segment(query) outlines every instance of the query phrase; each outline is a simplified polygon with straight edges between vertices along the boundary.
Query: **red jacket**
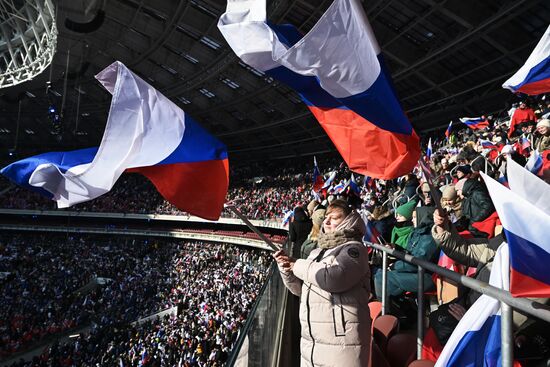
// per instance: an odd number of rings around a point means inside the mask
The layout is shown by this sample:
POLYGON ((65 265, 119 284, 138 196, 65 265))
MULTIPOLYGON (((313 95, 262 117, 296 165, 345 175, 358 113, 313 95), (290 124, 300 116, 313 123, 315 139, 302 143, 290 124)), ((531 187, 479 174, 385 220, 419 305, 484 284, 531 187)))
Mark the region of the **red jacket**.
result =
POLYGON ((523 109, 518 108, 514 112, 511 120, 510 127, 508 134, 510 138, 515 130, 516 126, 516 125, 524 122, 531 121, 535 122, 536 121, 536 117, 533 110, 531 108, 527 108, 523 109))

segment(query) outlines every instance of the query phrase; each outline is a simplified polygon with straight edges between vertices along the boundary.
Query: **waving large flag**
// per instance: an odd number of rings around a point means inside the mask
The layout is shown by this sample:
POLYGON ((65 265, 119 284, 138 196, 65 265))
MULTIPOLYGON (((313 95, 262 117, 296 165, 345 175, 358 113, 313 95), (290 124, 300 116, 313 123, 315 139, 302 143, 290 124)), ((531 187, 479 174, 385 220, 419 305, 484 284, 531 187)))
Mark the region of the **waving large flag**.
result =
POLYGON ((1 173, 18 184, 33 190, 56 201, 60 209, 99 197, 109 191, 124 171, 138 172, 148 177, 165 198, 180 209, 203 218, 214 220, 219 218, 228 188, 228 159, 225 145, 209 134, 178 107, 119 62, 114 62, 95 77, 113 95, 105 131, 99 147, 67 152, 51 152, 28 158, 14 163, 2 169, 1 173))
POLYGON ((484 180, 503 226, 510 250, 510 265, 511 283, 510 292, 517 297, 550 297, 550 274, 547 267, 550 262, 550 239, 543 229, 550 228, 550 204, 548 200, 550 196, 550 186, 527 170, 509 159, 507 166, 509 189, 482 173, 484 180))
POLYGON ((482 116, 483 117, 464 117, 459 119, 459 120, 470 128, 475 130, 476 129, 481 129, 485 128, 489 126, 489 122, 486 118, 482 116))
POLYGON ((227 10, 220 18, 218 27, 233 50, 247 64, 270 75, 295 89, 331 139, 351 170, 377 178, 390 179, 403 175, 411 171, 420 157, 419 139, 403 112, 384 66, 379 47, 361 5, 358 0, 335 0, 311 31, 303 36, 291 25, 276 26, 267 23, 265 0, 228 0, 227 10))
MULTIPOLYGON (((494 367, 501 366, 501 318, 500 301, 482 294, 468 310, 456 327, 446 344, 436 363, 435 367, 494 367)), ((509 261, 507 244, 503 243, 498 249, 494 259, 490 276, 489 284, 504 290, 509 290, 509 261)))
POLYGON ((550 24, 543 36, 523 66, 510 78, 503 84, 503 88, 507 88, 513 92, 519 92, 531 95, 535 95, 550 92, 550 24))

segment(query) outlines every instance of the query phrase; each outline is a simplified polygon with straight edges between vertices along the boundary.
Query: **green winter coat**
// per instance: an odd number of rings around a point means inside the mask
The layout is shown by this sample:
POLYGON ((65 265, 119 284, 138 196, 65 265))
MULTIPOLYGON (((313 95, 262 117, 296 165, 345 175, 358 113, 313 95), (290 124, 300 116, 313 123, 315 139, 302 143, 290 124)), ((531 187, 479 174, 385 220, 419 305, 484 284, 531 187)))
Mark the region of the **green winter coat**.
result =
POLYGON ((302 244, 300 254, 300 258, 304 259, 308 258, 310 253, 316 248, 317 248, 317 240, 314 240, 308 237, 302 244))
MULTIPOLYGON (((424 223, 413 230, 411 235, 407 244, 407 252, 413 256, 422 260, 431 261, 433 260, 438 249, 431 232, 432 227, 431 223, 424 223)), ((417 273, 417 266, 403 261, 397 261, 394 265, 393 271, 404 272, 408 272, 417 273)))

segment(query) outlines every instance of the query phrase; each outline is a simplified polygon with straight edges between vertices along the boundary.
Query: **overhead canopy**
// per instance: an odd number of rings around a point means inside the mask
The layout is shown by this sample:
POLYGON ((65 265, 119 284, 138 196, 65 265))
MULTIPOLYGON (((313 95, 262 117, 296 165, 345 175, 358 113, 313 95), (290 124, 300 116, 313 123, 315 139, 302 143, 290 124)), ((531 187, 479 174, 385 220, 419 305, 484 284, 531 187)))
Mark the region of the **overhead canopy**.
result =
MULTIPOLYGON (((58 46, 52 67, 30 82, 0 90, 0 144, 3 156, 16 145, 18 155, 55 149, 64 150, 97 145, 101 139, 110 103, 110 96, 92 77, 115 60, 121 61, 193 116, 206 128, 226 143, 232 160, 240 162, 306 155, 334 150, 333 145, 295 92, 239 61, 222 38, 215 24, 227 5, 224 0, 154 1, 137 0, 55 1, 58 8, 58 46), (48 110, 50 106, 62 113, 63 139, 52 133, 52 119, 48 110), (51 74, 51 83, 47 93, 47 83, 51 74), (21 110, 17 129, 19 106, 21 110)), ((476 116, 503 110, 513 96, 500 85, 522 65, 547 27, 550 16, 550 3, 542 0, 486 1, 466 0, 369 0, 363 3, 384 55, 403 106, 416 129, 420 132, 437 127, 444 131, 450 119, 468 115, 476 116)), ((306 33, 330 4, 331 0, 270 1, 269 17, 273 23, 291 23, 306 33)))

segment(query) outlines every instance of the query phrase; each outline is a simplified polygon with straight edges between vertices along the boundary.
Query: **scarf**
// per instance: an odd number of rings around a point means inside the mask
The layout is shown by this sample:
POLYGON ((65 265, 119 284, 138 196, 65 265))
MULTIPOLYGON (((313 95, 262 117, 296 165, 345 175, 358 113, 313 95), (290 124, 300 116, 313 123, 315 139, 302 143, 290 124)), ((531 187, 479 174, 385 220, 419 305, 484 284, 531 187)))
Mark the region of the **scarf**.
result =
POLYGON ((353 241, 357 241, 357 232, 353 230, 347 229, 342 230, 329 233, 320 233, 318 240, 318 247, 322 249, 330 249, 338 246, 347 242, 353 241))
POLYGON ((406 249, 408 241, 414 229, 412 225, 410 226, 398 227, 394 227, 392 231, 391 238, 391 242, 404 249, 406 249))
POLYGON ((325 249, 331 249, 347 242, 354 241, 358 241, 360 242, 365 232, 365 225, 358 213, 354 211, 347 216, 342 223, 339 224, 334 232, 328 233, 320 232, 318 239, 318 248, 325 249))

